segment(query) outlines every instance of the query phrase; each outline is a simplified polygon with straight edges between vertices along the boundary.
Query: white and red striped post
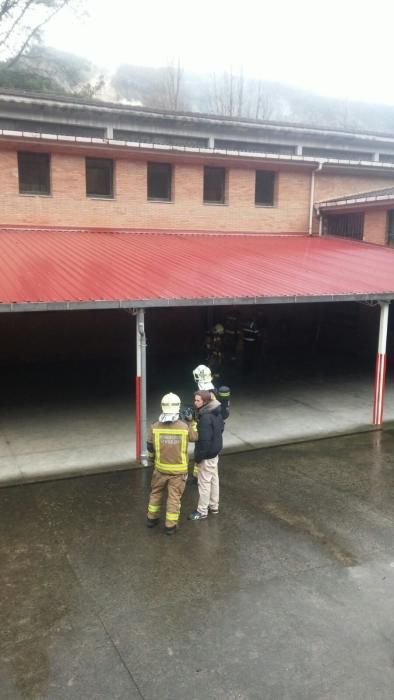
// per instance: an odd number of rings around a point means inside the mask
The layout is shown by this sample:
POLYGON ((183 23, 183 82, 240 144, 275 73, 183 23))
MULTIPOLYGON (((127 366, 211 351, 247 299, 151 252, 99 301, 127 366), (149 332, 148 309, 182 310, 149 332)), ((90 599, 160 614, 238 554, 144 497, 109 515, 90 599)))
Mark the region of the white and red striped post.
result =
POLYGON ((147 455, 146 450, 147 429, 146 402, 146 342, 144 310, 139 308, 136 313, 136 369, 135 386, 136 408, 135 416, 136 436, 136 459, 145 464, 147 455))
POLYGON ((139 313, 137 310, 136 317, 136 365, 135 388, 135 439, 136 459, 139 460, 141 455, 141 335, 139 331, 139 313))
POLYGON ((386 371, 386 357, 387 335, 388 326, 389 302, 380 302, 380 322, 378 347, 375 376, 374 396, 373 421, 373 425, 382 425, 383 421, 384 399, 384 395, 386 371))

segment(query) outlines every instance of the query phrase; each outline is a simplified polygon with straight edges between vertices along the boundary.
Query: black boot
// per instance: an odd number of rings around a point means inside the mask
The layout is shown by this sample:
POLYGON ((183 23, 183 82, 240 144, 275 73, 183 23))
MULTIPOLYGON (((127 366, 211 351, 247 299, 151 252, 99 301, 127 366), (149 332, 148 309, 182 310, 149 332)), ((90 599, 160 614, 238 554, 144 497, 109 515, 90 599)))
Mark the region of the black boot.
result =
POLYGON ((165 534, 169 536, 174 535, 176 531, 177 527, 176 524, 175 526, 169 527, 165 527, 165 534))
POLYGON ((148 516, 147 519, 146 526, 149 528, 153 528, 158 525, 159 521, 159 518, 154 519, 150 519, 148 516))

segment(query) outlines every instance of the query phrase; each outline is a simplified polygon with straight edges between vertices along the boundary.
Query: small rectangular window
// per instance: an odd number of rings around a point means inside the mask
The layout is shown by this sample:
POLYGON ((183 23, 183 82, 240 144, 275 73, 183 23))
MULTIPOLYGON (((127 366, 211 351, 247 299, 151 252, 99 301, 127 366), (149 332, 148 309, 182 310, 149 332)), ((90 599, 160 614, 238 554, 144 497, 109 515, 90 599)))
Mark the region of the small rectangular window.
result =
POLYGON ((388 210, 387 213, 387 244, 394 247, 394 210, 388 210))
POLYGON ((225 195, 226 173, 225 168, 217 167, 210 167, 206 166, 204 169, 204 178, 203 199, 204 203, 208 203, 225 204, 225 195))
POLYGON ((328 214, 323 219, 323 230, 324 234, 349 238, 359 240, 363 240, 364 220, 364 213, 349 213, 347 214, 328 214))
POLYGON ((263 206, 274 206, 275 175, 275 172, 262 170, 256 170, 255 187, 255 204, 263 206))
POLYGON ((148 164, 147 191, 147 196, 149 200, 171 201, 172 191, 172 168, 171 164, 150 162, 148 164))
POLYGON ((19 186, 19 193, 50 195, 50 159, 48 154, 27 152, 18 152, 18 164, 19 186))
POLYGON ((90 158, 86 158, 86 192, 87 196, 108 197, 113 197, 113 162, 111 159, 97 158, 90 158))

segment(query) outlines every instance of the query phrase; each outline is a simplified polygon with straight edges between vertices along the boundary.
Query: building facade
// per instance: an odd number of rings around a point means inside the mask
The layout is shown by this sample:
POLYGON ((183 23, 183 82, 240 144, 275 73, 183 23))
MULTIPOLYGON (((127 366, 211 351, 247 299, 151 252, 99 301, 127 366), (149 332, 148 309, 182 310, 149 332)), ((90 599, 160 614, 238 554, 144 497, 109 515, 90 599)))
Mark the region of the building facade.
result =
POLYGON ((273 234, 290 233, 315 233, 353 237, 382 245, 393 241, 389 231, 393 208, 390 203, 357 207, 356 211, 340 210, 336 202, 360 193, 388 190, 394 186, 394 138, 382 135, 349 133, 344 131, 220 118, 207 115, 173 114, 120 105, 13 93, 0 94, 0 178, 1 224, 8 226, 29 226, 143 229, 186 231, 237 231, 273 234))
POLYGON ((124 358, 127 378, 135 371, 136 457, 141 457, 147 418, 147 364, 156 371, 184 365, 185 376, 206 357, 204 342, 207 330, 225 319, 227 308, 236 314, 240 328, 251 322, 260 324, 266 339, 266 354, 286 367, 296 356, 307 360, 321 349, 344 356, 349 341, 349 354, 378 347, 373 423, 382 424, 389 305, 394 297, 393 250, 384 249, 392 242, 394 183, 394 137, 288 124, 228 119, 210 115, 170 113, 108 103, 11 92, 0 94, 0 233, 2 361, 16 367, 42 363, 42 378, 47 376, 50 361, 60 375, 100 363, 105 374, 110 366, 119 370, 124 358), (375 245, 365 245, 344 239, 353 238, 375 245))

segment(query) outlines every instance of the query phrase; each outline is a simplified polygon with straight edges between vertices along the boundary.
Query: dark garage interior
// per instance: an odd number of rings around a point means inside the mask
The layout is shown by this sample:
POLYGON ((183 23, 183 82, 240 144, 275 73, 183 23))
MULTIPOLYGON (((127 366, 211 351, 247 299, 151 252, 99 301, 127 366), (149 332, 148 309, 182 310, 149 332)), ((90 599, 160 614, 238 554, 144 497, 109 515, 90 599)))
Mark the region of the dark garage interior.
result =
MULTIPOLYGON (((373 374, 378 336, 379 306, 348 302, 343 303, 279 304, 215 308, 193 307, 146 309, 148 392, 170 390, 173 381, 192 391, 193 385, 191 371, 198 364, 206 362, 205 336, 207 331, 217 323, 225 325, 229 315, 239 319, 239 329, 252 318, 261 330, 261 362, 246 371, 242 361, 242 349, 235 359, 224 358, 219 381, 241 389, 244 383, 257 382, 263 386, 266 380, 286 380, 320 374, 328 378, 330 374, 366 372, 373 374)), ((132 313, 121 310, 96 310, 0 314, 0 359, 2 374, 2 403, 4 407, 20 402, 61 401, 65 398, 104 397, 118 394, 133 395, 135 368, 135 319, 132 313)), ((388 344, 388 370, 392 366, 394 323, 391 317, 388 344)))

